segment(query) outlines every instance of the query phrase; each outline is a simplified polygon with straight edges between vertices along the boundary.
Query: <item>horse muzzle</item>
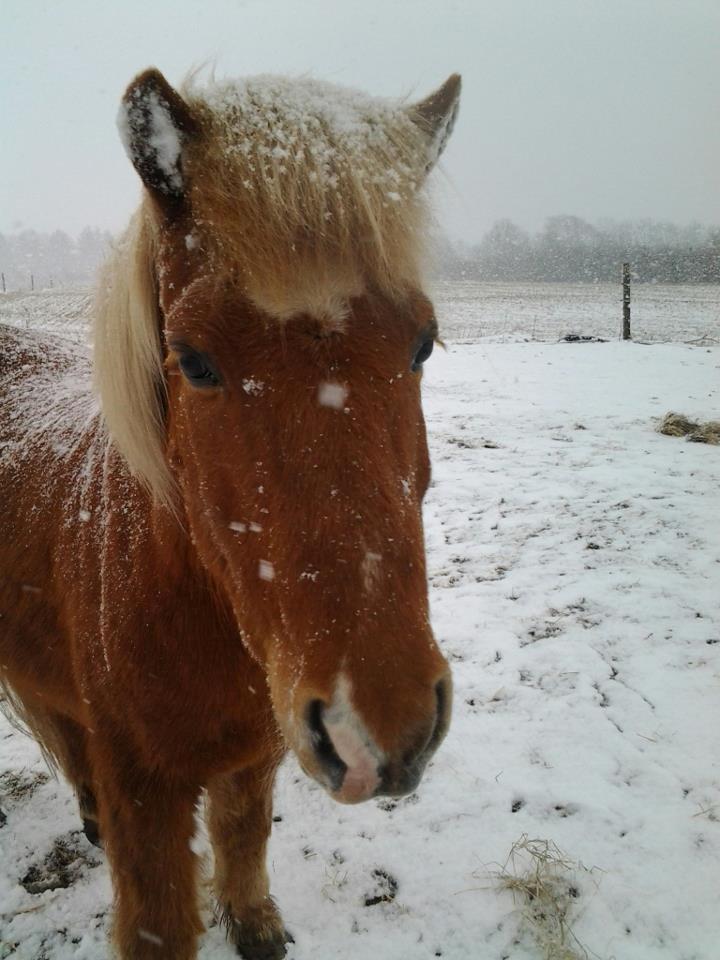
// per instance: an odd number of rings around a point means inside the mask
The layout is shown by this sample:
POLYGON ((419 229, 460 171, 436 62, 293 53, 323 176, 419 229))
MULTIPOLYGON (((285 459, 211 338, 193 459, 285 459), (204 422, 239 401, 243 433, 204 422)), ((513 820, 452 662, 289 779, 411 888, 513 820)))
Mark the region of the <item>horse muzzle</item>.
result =
POLYGON ((452 697, 452 684, 448 673, 435 686, 435 710, 432 716, 424 718, 419 727, 405 732, 402 748, 385 752, 378 746, 350 701, 348 682, 341 678, 330 704, 315 698, 307 704, 305 715, 306 731, 313 762, 304 764, 308 772, 324 786, 335 800, 344 803, 359 803, 377 796, 404 796, 417 788, 428 762, 444 737, 449 725, 452 697))

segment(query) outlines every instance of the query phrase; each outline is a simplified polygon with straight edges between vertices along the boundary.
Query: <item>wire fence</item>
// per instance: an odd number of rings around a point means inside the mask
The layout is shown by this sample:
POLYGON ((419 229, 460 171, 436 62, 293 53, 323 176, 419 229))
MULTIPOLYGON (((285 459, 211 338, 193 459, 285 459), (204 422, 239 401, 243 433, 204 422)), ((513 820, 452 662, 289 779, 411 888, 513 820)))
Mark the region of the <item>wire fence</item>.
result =
MULTIPOLYGON (((489 283, 470 281, 436 281, 431 288, 442 339, 455 342, 483 340, 488 342, 557 341, 567 337, 614 340, 622 337, 623 307, 621 284, 529 283, 489 283)), ((646 343, 681 342, 714 344, 720 342, 720 285, 648 285, 634 284, 632 288, 631 313, 632 340, 646 343)), ((85 337, 89 329, 92 307, 92 288, 83 285, 0 295, 0 321, 32 329, 47 329, 66 336, 85 337)))

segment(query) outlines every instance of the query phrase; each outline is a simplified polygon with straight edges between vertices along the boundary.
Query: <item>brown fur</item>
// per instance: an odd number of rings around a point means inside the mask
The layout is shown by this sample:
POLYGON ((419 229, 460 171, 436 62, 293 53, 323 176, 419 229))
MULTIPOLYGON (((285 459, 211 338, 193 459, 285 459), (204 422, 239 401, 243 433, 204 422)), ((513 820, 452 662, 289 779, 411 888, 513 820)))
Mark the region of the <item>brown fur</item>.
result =
MULTIPOLYGON (((154 181, 140 218, 102 283, 95 348, 102 414, 91 403, 88 362, 57 342, 5 328, 0 334, 0 497, 5 535, 0 546, 0 675, 15 707, 70 779, 89 813, 95 798, 116 892, 115 939, 123 960, 191 960, 201 928, 195 893, 196 863, 190 848, 194 807, 202 787, 208 788, 210 832, 216 854, 216 892, 233 940, 246 957, 284 955, 285 930, 269 894, 264 862, 274 771, 288 744, 311 775, 320 775, 304 731, 307 704, 315 698, 329 703, 341 672, 352 681, 353 706, 392 766, 427 740, 437 720, 436 686, 448 673, 429 626, 421 512, 429 471, 418 374, 409 372, 414 349, 434 328, 431 306, 411 281, 409 239, 392 272, 395 228, 380 216, 351 256, 350 236, 365 216, 350 206, 338 234, 319 238, 314 197, 281 195, 279 201, 307 212, 307 232, 298 263, 315 260, 321 281, 351 268, 361 286, 348 292, 343 325, 303 311, 282 323, 259 306, 247 274, 261 272, 239 238, 242 208, 202 179, 221 177, 221 154, 214 125, 192 97, 188 107, 204 131, 184 169, 190 189, 182 202, 161 197, 154 181), (198 390, 177 369, 183 343, 215 359, 223 387, 198 390), (347 400, 341 410, 318 403, 318 389, 325 381, 343 385, 347 400), (216 219, 196 247, 185 240, 211 209, 216 219), (368 577, 368 553, 381 557, 380 569, 368 577)), ((293 252, 279 222, 266 203, 252 229, 261 260, 280 269, 293 252)))

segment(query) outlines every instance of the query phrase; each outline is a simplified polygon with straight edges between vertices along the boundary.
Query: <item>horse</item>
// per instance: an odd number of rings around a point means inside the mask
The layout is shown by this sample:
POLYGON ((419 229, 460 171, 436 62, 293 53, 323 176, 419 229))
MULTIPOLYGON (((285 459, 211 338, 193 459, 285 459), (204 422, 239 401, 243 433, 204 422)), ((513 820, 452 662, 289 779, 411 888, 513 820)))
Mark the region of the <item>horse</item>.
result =
POLYGON ((230 941, 246 960, 279 960, 291 939, 270 893, 265 861, 276 769, 289 748, 305 771, 341 804, 412 792, 449 726, 452 690, 449 669, 430 628, 421 507, 431 472, 421 402, 421 370, 439 336, 434 310, 421 285, 429 207, 423 183, 445 146, 459 108, 460 78, 456 74, 420 103, 380 99, 311 79, 188 80, 177 90, 153 67, 133 79, 123 96, 117 123, 125 149, 142 183, 142 201, 99 277, 93 312, 92 355, 63 339, 5 326, 0 334, 0 679, 6 706, 75 789, 87 838, 105 847, 114 884, 113 942, 122 960, 188 960, 196 956, 202 925, 196 890, 197 858, 191 849, 196 803, 204 795, 215 862, 214 893, 230 941))

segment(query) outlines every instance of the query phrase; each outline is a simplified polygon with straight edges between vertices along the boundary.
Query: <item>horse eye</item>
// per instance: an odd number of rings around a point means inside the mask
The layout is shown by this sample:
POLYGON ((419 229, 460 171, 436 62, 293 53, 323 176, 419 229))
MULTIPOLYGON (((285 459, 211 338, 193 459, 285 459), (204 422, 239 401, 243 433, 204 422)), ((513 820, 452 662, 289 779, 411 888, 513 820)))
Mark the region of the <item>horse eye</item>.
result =
POLYGON ((219 378, 213 369, 209 359, 203 354, 193 351, 185 351, 179 357, 179 367, 186 378, 193 386, 202 387, 211 387, 219 384, 219 378))
POLYGON ((423 364, 430 356, 433 350, 434 342, 432 338, 427 338, 422 344, 415 355, 410 369, 414 372, 417 372, 421 368, 423 364))

